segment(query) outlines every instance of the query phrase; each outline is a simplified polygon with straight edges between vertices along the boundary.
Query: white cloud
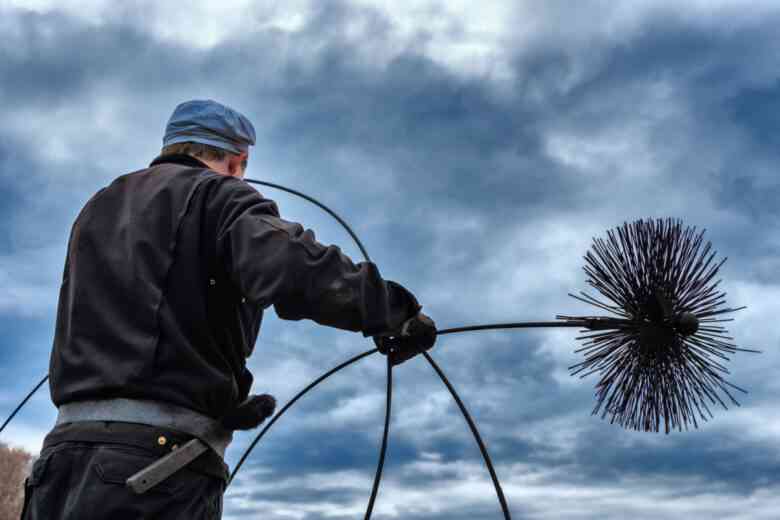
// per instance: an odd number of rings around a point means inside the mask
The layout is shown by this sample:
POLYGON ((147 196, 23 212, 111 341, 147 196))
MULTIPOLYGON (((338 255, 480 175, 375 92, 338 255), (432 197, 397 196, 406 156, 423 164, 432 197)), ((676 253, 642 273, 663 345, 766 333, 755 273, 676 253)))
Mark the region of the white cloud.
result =
MULTIPOLYGON (((444 2, 418 1, 388 2, 380 0, 357 0, 346 5, 376 10, 393 23, 393 39, 378 46, 371 42, 374 36, 364 16, 356 15, 339 37, 361 44, 355 47, 374 65, 384 63, 408 47, 421 45, 424 54, 455 71, 474 76, 500 78, 512 75, 500 44, 504 34, 512 29, 516 35, 517 27, 507 25, 508 14, 514 9, 512 2, 494 2, 483 6, 460 0, 444 2)), ((218 2, 196 0, 188 3, 186 7, 176 3, 139 0, 118 5, 107 0, 87 0, 60 2, 49 0, 2 0, 0 8, 17 8, 43 13, 59 10, 90 24, 99 25, 118 20, 131 24, 163 41, 200 49, 211 48, 227 40, 239 38, 245 33, 254 31, 277 30, 280 36, 301 30, 321 6, 310 0, 293 0, 285 2, 259 3, 248 0, 229 0, 218 2)))
POLYGON ((258 342, 263 353, 258 352, 250 358, 249 369, 257 376, 252 388, 253 393, 272 393, 279 399, 289 399, 306 386, 320 374, 312 362, 303 357, 288 355, 276 357, 268 355, 269 347, 262 348, 270 343, 261 338, 258 342))
POLYGON ((311 0, 289 0, 284 2, 258 3, 251 0, 223 0, 219 2, 204 0, 194 0, 185 5, 171 2, 159 2, 147 0, 134 0, 120 4, 107 0, 68 0, 64 2, 55 0, 1 0, 0 8, 13 8, 45 13, 58 10, 84 22, 96 25, 118 20, 132 24, 164 41, 200 48, 209 48, 227 39, 236 38, 249 29, 273 28, 284 31, 300 29, 310 8, 311 0))
POLYGON ((452 71, 473 77, 490 78, 496 82, 513 77, 503 43, 505 36, 511 32, 516 35, 523 28, 509 23, 509 16, 516 8, 517 3, 502 1, 479 4, 462 0, 450 0, 446 2, 436 2, 428 0, 407 0, 390 2, 385 0, 356 0, 356 4, 377 8, 389 18, 398 30, 399 39, 403 41, 416 41, 422 53, 436 62, 446 66, 452 71))
POLYGON ((373 426, 375 422, 373 418, 377 411, 382 410, 386 399, 384 393, 376 391, 371 393, 358 395, 350 398, 340 399, 328 413, 328 419, 340 427, 352 428, 357 426, 361 427, 365 427, 370 424, 373 426))

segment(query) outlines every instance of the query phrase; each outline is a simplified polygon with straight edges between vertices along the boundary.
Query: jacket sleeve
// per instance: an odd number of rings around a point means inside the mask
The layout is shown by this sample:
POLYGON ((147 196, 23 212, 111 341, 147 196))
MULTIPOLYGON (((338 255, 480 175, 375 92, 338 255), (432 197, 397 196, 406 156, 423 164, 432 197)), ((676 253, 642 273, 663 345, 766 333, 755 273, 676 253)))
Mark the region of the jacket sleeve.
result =
POLYGON ((281 219, 276 204, 243 182, 236 180, 222 183, 221 190, 230 192, 220 210, 217 232, 217 251, 229 276, 247 299, 266 307, 273 305, 279 317, 286 320, 310 319, 320 324, 353 331, 362 331, 365 337, 398 331, 405 320, 417 314, 421 307, 413 295, 400 285, 382 278, 376 266, 370 262, 353 263, 337 246, 326 246, 316 241, 314 233, 299 224, 281 219))

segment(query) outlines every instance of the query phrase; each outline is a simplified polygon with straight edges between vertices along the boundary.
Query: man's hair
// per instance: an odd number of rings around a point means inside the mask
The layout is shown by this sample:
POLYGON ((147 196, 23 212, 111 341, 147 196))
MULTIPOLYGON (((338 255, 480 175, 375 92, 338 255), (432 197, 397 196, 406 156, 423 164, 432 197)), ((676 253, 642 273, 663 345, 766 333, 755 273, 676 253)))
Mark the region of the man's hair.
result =
MULTIPOLYGON (((162 148, 161 155, 178 154, 184 154, 202 158, 207 160, 222 161, 230 152, 216 147, 201 143, 193 142, 182 142, 169 145, 162 148)), ((246 170, 247 164, 246 158, 242 163, 242 168, 246 170)))

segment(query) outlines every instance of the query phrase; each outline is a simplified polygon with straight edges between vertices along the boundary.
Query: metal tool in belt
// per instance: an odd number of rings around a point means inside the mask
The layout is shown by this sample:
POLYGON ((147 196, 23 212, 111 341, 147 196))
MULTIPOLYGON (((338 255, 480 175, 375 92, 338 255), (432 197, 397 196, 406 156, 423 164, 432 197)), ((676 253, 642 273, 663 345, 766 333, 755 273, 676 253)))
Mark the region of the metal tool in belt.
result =
MULTIPOLYGON (((540 327, 577 327, 594 333, 575 338, 585 343, 575 352, 583 352, 585 360, 569 368, 572 374, 583 378, 598 372, 601 378, 596 385, 596 404, 592 413, 628 429, 656 432, 687 429, 713 416, 709 405, 727 406, 719 394, 724 394, 732 404, 739 405, 729 389, 747 392, 722 378, 729 371, 713 357, 725 362, 738 351, 760 353, 756 350, 737 348, 721 323, 734 320, 723 316, 747 307, 727 308, 724 294, 716 289, 721 280, 713 281, 726 258, 715 264, 709 241, 702 248, 704 230, 682 226, 678 219, 635 220, 608 232, 606 239, 594 238, 591 250, 585 255, 587 282, 602 295, 603 301, 584 293, 569 296, 605 311, 609 316, 556 316, 557 321, 507 323, 457 327, 437 331, 437 336, 472 331, 540 327)), ((194 439, 147 468, 146 473, 128 483, 137 493, 182 467, 208 449, 200 439, 194 439)), ((421 352, 451 393, 474 436, 490 474, 505 520, 512 517, 486 447, 470 414, 442 370, 427 352, 421 352)), ((334 373, 378 351, 372 348, 340 364, 313 381, 283 406, 256 437, 242 456, 230 477, 231 482, 251 451, 270 428, 300 398, 334 373)), ((379 485, 387 446, 392 394, 392 366, 388 357, 385 425, 378 464, 365 518, 370 519, 379 485)), ((265 185, 297 195, 317 205, 335 218, 353 238, 367 262, 371 260, 363 245, 348 225, 331 210, 310 196, 276 184, 246 178, 249 183, 265 185)), ((0 428, 1 432, 49 376, 45 376, 16 408, 0 428)))
POLYGON ((198 438, 194 438, 175 450, 159 459, 150 465, 131 476, 127 479, 126 484, 129 487, 137 494, 142 494, 155 486, 186 466, 209 449, 208 445, 198 438))

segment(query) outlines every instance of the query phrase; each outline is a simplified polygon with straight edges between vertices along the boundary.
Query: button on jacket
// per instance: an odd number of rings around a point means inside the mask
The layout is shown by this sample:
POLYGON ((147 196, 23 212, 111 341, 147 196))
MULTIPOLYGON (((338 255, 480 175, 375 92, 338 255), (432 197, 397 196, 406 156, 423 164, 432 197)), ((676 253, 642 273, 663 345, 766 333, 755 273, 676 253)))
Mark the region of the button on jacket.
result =
POLYGON ((414 297, 399 285, 382 279, 374 263, 354 263, 336 247, 318 243, 313 232, 281 218, 276 204, 239 179, 218 174, 196 159, 182 154, 155 158, 149 168, 122 176, 90 198, 76 219, 71 232, 60 294, 50 372, 52 401, 57 405, 76 400, 121 397, 161 400, 184 406, 217 418, 247 396, 253 379, 245 364, 258 336, 264 309, 272 305, 280 318, 288 320, 311 319, 320 324, 363 333, 365 337, 399 329, 403 321, 421 309, 414 297))

